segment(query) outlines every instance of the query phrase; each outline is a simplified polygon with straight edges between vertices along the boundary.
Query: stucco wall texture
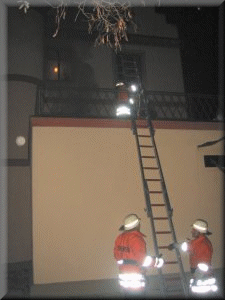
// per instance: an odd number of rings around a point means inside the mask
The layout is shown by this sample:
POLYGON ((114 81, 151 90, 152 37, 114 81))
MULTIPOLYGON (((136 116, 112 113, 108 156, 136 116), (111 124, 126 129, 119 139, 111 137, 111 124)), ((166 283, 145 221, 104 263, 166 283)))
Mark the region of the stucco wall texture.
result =
MULTIPOLYGON (((135 139, 130 128, 72 127, 64 127, 34 126, 32 130, 32 217, 34 284, 74 281, 107 279, 117 277, 117 266, 113 256, 114 241, 118 233, 118 229, 122 222, 125 215, 132 212, 136 213, 141 217, 142 223, 141 229, 146 236, 148 250, 154 255, 154 251, 150 223, 145 210, 145 201, 141 179, 135 139)), ((204 168, 204 155, 216 155, 223 154, 222 142, 207 148, 197 148, 198 145, 210 140, 214 140, 222 136, 222 130, 200 130, 156 129, 155 137, 171 204, 173 208, 173 220, 177 238, 180 242, 190 236, 190 226, 196 218, 205 218, 209 224, 209 229, 214 233, 210 237, 214 247, 213 266, 218 269, 223 262, 222 240, 223 234, 223 174, 218 168, 204 168)), ((188 256, 182 255, 185 271, 189 271, 188 256)), ((164 273, 179 271, 174 267, 164 266, 164 273)), ((142 133, 147 133, 147 129, 141 129, 142 133)), ((155 270, 149 270, 149 274, 154 274, 155 270)), ((154 173, 148 175, 154 177, 154 173)))

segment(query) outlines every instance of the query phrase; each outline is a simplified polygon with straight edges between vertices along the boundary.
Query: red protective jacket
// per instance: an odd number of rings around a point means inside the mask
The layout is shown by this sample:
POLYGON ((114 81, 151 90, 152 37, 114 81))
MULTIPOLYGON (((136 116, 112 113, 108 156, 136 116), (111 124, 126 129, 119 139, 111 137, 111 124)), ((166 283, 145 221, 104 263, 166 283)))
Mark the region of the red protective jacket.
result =
POLYGON ((119 88, 118 95, 118 101, 121 102, 128 103, 129 97, 128 92, 126 87, 123 86, 119 88))
POLYGON ((194 239, 189 242, 189 249, 190 267, 192 268, 196 268, 199 262, 200 263, 205 263, 211 266, 212 255, 213 253, 213 248, 211 243, 209 239, 204 235, 200 235, 198 238, 194 239))
POLYGON ((122 272, 141 272, 142 270, 141 266, 143 263, 146 256, 146 243, 144 239, 145 235, 138 231, 134 230, 135 231, 126 231, 121 234, 116 238, 114 248, 114 256, 116 260, 128 259, 136 261, 138 264, 138 266, 132 265, 119 265, 119 270, 122 272))

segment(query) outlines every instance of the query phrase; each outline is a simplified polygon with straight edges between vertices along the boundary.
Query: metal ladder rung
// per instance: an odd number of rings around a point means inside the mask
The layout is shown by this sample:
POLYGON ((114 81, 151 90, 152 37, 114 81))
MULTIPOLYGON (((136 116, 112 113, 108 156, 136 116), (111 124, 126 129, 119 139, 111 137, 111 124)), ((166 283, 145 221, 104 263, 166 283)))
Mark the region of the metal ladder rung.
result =
POLYGON ((152 137, 149 135, 138 135, 138 137, 152 137))
POLYGON ((144 179, 147 181, 158 181, 156 182, 161 181, 163 180, 160 179, 144 179))
MULTIPOLYGON (((136 70, 138 69, 132 66, 126 66, 125 68, 124 66, 124 71, 132 71, 130 70, 134 71, 138 71, 136 70)), ((135 75, 134 73, 132 74, 126 75, 129 76, 133 76, 138 74, 136 73, 135 75)))
POLYGON ((160 168, 156 167, 143 167, 143 169, 150 170, 158 170, 160 168))
POLYGON ((166 265, 173 264, 177 264, 179 262, 177 261, 166 261, 165 260, 164 265, 168 264, 166 265))
MULTIPOLYGON (((151 223, 152 228, 155 251, 158 255, 162 249, 164 253, 167 249, 168 251, 168 246, 165 241, 162 246, 158 245, 160 238, 166 237, 172 237, 173 240, 176 240, 174 228, 173 227, 171 210, 166 188, 162 171, 161 165, 159 160, 157 148, 154 139, 154 135, 155 131, 152 124, 148 111, 147 102, 143 104, 145 104, 146 108, 146 115, 149 132, 149 134, 142 134, 137 131, 137 125, 135 121, 132 121, 132 127, 136 140, 138 151, 139 161, 141 169, 141 173, 147 208, 146 210, 151 223), (156 231, 155 224, 156 220, 167 220, 169 223, 169 228, 166 230, 162 230, 156 231), (165 207, 168 217, 154 217, 155 212, 153 207, 165 207), (152 167, 144 167, 144 158, 156 159, 157 166, 152 167), (158 178, 152 178, 151 174, 146 174, 145 170, 158 170, 157 173, 160 176, 154 176, 158 178), (151 191, 148 182, 159 182, 163 185, 159 187, 151 187, 151 191), (153 204, 151 202, 151 197, 154 197, 154 194, 164 198, 164 202, 162 199, 158 201, 155 200, 153 204), (143 145, 141 138, 149 138, 152 140, 145 143, 148 145, 143 145), (142 157, 142 149, 146 147, 146 152, 142 157), (150 148, 154 148, 154 153, 151 153, 152 149, 148 150, 150 148), (145 178, 147 175, 148 179, 145 178)), ((180 278, 181 282, 179 282, 177 278, 170 279, 175 282, 167 282, 162 280, 160 284, 160 289, 159 289, 163 296, 167 293, 167 289, 173 288, 175 294, 179 295, 183 294, 181 290, 179 292, 177 288, 182 288, 185 295, 185 297, 188 293, 187 288, 185 282, 185 277, 181 259, 177 253, 176 261, 167 261, 163 264, 172 266, 176 264, 180 266, 180 278)), ((159 272, 160 278, 161 276, 163 280, 163 274, 159 272)))
POLYGON ((165 280, 168 281, 174 281, 172 280, 180 281, 181 279, 181 278, 177 276, 175 277, 165 277, 165 280))
POLYGON ((172 294, 177 293, 177 295, 175 294, 174 296, 183 296, 183 293, 182 288, 178 289, 169 289, 167 288, 166 292, 169 293, 174 293, 172 294))
POLYGON ((140 145, 140 147, 153 148, 155 146, 149 145, 140 145))

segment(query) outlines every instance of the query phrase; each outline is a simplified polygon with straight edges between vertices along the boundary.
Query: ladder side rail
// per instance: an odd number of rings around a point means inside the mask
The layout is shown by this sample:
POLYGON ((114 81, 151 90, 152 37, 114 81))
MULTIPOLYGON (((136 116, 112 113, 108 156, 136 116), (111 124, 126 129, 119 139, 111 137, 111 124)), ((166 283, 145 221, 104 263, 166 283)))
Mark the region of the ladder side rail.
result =
POLYGON ((144 101, 147 118, 149 130, 150 130, 150 136, 152 137, 152 141, 155 152, 157 162, 159 169, 160 177, 162 181, 163 192, 166 204, 168 205, 166 206, 168 210, 170 215, 172 214, 172 210, 169 199, 167 192, 167 191, 164 178, 162 171, 161 163, 160 162, 158 153, 155 141, 154 134, 154 130, 151 119, 150 114, 150 113, 148 110, 147 104, 146 101, 144 101))
MULTIPOLYGON (((151 118, 148 110, 146 101, 144 101, 145 103, 146 112, 147 116, 148 123, 151 137, 152 137, 152 142, 154 147, 155 153, 156 158, 159 169, 160 175, 162 182, 163 191, 168 217, 169 224, 174 242, 176 243, 177 241, 175 232, 172 220, 172 210, 169 199, 163 174, 156 145, 155 143, 154 134, 154 129, 152 125, 151 118)), ((187 290, 186 279, 184 270, 183 266, 179 249, 175 248, 177 259, 179 264, 180 272, 182 280, 183 289, 185 293, 186 296, 187 294, 187 290)))
MULTIPOLYGON (((152 230, 154 246, 155 254, 158 258, 159 254, 158 245, 157 240, 155 226, 153 219, 153 215, 151 205, 150 196, 149 194, 147 182, 146 182, 143 169, 143 165, 142 161, 141 156, 140 146, 138 137, 136 124, 134 120, 132 120, 132 128, 135 136, 138 152, 139 161, 140 165, 141 174, 143 185, 146 203, 147 210, 147 214, 150 219, 151 226, 152 230)), ((160 268, 158 270, 160 278, 160 289, 163 296, 165 296, 165 288, 163 276, 162 271, 160 268)))
POLYGON ((142 161, 141 156, 140 146, 138 137, 136 124, 134 120, 132 120, 132 126, 134 133, 136 141, 138 152, 139 161, 140 165, 141 176, 142 178, 143 186, 145 197, 147 210, 147 214, 150 219, 152 227, 154 244, 154 248, 156 256, 160 255, 159 254, 158 249, 157 239, 156 236, 154 223, 153 220, 153 215, 151 205, 150 196, 148 190, 148 186, 146 182, 143 169, 143 165, 142 161))

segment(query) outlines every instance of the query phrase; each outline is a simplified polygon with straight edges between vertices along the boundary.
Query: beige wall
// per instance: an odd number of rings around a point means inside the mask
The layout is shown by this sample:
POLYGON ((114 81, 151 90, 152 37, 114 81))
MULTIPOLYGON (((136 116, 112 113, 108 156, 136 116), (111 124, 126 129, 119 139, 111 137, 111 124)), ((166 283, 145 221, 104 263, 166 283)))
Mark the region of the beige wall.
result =
MULTIPOLYGON (((106 279, 116 277, 117 267, 113 257, 113 247, 115 238, 118 233, 118 229, 125 215, 131 212, 139 214, 142 220, 142 230, 147 236, 148 249, 154 254, 149 221, 144 210, 145 202, 139 168, 135 140, 130 128, 54 127, 33 127, 32 136, 32 195, 34 284, 69 281, 106 279)), ((203 160, 203 154, 223 154, 221 145, 198 150, 196 145, 222 136, 222 131, 187 130, 157 129, 155 136, 172 206, 174 210, 174 224, 179 241, 190 236, 190 225, 197 218, 206 218, 213 233, 211 237, 214 248, 213 266, 217 268, 222 266, 222 220, 222 173, 217 169, 204 169, 203 160)), ((185 271, 189 270, 187 257, 183 256, 185 271)), ((171 268, 165 267, 165 272, 175 272, 171 268)))

